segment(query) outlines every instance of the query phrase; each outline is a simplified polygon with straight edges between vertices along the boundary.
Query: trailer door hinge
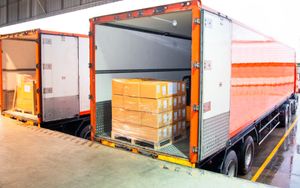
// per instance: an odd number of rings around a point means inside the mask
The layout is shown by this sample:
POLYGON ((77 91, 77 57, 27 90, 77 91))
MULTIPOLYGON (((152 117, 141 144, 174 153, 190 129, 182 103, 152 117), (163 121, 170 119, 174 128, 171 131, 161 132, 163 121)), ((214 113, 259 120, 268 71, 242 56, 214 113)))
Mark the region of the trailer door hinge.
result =
POLYGON ((91 36, 93 35, 93 32, 89 31, 88 35, 91 36))
POLYGON ((193 68, 198 69, 200 68, 200 63, 198 62, 193 62, 192 64, 193 68))
POLYGON ((200 25, 201 23, 201 19, 199 18, 195 18, 193 22, 195 23, 193 24, 197 24, 200 25))
POLYGON ((193 111, 199 111, 200 109, 199 105, 195 105, 194 103, 193 107, 193 111))
POLYGON ((92 63, 89 63, 88 66, 90 68, 92 68, 92 63))
POLYGON ((39 69, 40 68, 40 64, 36 64, 36 69, 39 69))
POLYGON ((192 146, 192 152, 194 153, 198 153, 198 147, 194 146, 193 148, 192 146))
POLYGON ((89 97, 89 100, 93 100, 93 96, 91 95, 87 96, 89 97))

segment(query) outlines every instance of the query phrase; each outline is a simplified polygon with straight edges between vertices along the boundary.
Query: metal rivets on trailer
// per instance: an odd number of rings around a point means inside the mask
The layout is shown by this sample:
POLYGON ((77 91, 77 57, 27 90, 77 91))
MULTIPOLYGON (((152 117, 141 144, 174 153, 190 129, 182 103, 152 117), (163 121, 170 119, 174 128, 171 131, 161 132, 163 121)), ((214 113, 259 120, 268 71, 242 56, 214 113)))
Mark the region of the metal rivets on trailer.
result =
POLYGON ((192 148, 192 152, 194 153, 198 153, 198 147, 194 146, 192 148))
POLYGON ((193 107, 193 111, 199 111, 200 109, 199 105, 194 104, 193 107))
POLYGON ((199 18, 195 18, 193 22, 195 23, 193 24, 199 24, 200 26, 201 22, 201 19, 199 18))

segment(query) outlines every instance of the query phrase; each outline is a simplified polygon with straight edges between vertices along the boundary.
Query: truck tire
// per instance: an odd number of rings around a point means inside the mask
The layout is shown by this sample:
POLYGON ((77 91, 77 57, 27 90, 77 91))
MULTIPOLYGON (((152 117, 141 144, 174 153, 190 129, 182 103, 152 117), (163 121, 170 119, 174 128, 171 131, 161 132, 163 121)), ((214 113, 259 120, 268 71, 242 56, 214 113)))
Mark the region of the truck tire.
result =
POLYGON ((238 159, 235 151, 234 150, 230 150, 227 154, 224 161, 223 160, 222 170, 221 168, 221 173, 222 173, 231 177, 235 177, 237 176, 238 168, 238 159))
POLYGON ((91 136, 90 125, 86 125, 88 126, 85 126, 82 130, 80 134, 80 137, 85 139, 90 140, 91 136))
POLYGON ((288 125, 289 121, 289 106, 288 104, 284 104, 281 110, 280 115, 280 122, 279 127, 286 127, 288 125))
POLYGON ((239 172, 241 175, 245 175, 249 173, 251 169, 253 161, 254 155, 254 141, 252 137, 250 136, 248 136, 242 146, 240 155, 239 160, 239 172))

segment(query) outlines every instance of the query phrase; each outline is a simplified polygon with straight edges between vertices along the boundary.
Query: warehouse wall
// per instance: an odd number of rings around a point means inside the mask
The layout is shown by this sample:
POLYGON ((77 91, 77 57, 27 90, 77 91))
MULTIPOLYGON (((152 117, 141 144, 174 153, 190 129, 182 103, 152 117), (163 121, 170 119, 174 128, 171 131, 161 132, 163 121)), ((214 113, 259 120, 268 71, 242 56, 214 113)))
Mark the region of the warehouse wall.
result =
POLYGON ((120 0, 0 0, 0 27, 3 26, 12 24, 37 18, 45 17, 68 12, 76 10, 90 7, 108 3, 118 1, 120 0))

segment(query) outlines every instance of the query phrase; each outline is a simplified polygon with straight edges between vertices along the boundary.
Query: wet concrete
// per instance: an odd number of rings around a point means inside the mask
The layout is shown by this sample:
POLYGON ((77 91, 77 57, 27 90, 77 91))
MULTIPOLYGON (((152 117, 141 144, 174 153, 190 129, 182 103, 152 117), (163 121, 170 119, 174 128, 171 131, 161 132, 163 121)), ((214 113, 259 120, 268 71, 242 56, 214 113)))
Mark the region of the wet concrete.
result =
MULTIPOLYGON (((300 124, 298 120, 297 124, 292 132, 285 142, 280 148, 274 157, 266 168, 261 175, 257 181, 267 184, 279 187, 283 187, 298 188, 300 187, 300 129, 296 127, 300 124)), ((285 133, 285 128, 277 128, 264 143, 260 147, 256 147, 254 160, 253 167, 251 172, 245 176, 240 177, 246 179, 251 179, 256 172, 266 159, 285 133)), ((300 116, 300 109, 298 109, 297 114, 293 117, 291 122, 293 122, 296 116, 300 116)))

